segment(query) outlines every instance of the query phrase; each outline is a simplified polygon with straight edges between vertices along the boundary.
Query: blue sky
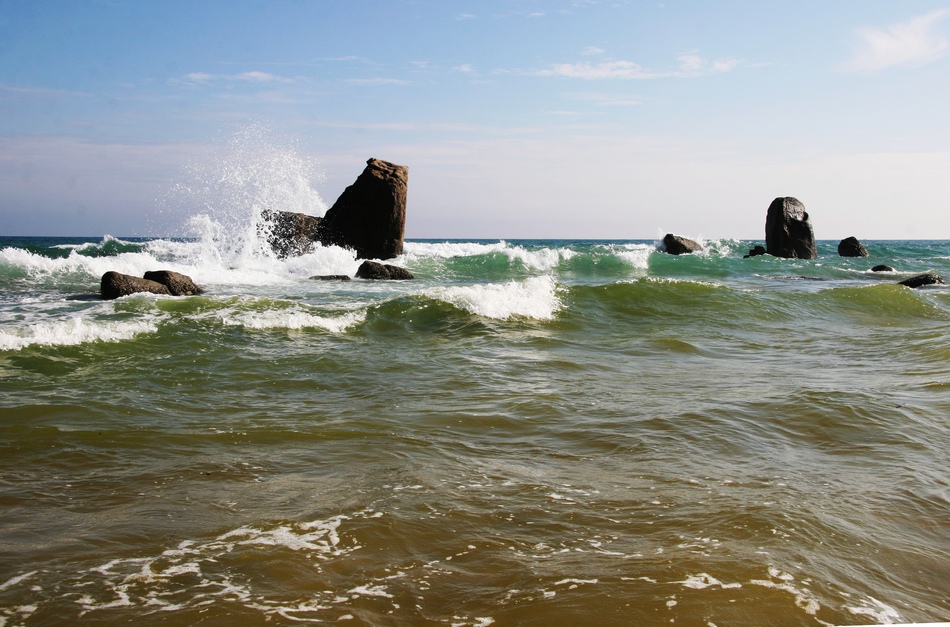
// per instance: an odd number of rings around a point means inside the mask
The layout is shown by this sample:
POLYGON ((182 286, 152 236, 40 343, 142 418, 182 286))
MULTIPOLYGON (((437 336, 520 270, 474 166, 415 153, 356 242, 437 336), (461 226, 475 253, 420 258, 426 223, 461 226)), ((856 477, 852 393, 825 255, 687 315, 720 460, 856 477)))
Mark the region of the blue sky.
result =
POLYGON ((652 238, 671 232, 693 237, 762 239, 766 207, 775 196, 796 196, 806 204, 819 239, 950 238, 950 123, 950 3, 917 0, 753 1, 493 0, 278 1, 0 0, 0 235, 181 235, 185 217, 218 201, 180 194, 239 157, 245 177, 261 171, 262 185, 280 185, 274 170, 288 165, 330 205, 372 156, 410 166, 407 237, 503 237, 652 238))

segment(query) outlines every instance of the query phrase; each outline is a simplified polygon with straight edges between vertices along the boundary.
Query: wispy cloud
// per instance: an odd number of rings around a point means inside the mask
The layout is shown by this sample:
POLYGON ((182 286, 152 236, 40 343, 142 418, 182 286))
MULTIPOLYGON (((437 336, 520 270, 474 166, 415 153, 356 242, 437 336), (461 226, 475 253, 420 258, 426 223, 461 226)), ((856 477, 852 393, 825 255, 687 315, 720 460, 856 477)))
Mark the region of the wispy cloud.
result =
POLYGON ((350 84, 357 85, 408 85, 409 81, 393 78, 379 77, 381 78, 355 78, 345 79, 345 82, 350 84))
POLYGON ((212 74, 204 72, 192 72, 181 77, 169 80, 174 84, 197 85, 219 82, 282 83, 294 83, 297 79, 277 75, 265 72, 257 71, 248 71, 236 74, 212 74))
POLYGON ((855 46, 852 58, 839 67, 842 71, 861 73, 872 72, 898 66, 917 67, 937 60, 945 56, 950 50, 950 43, 940 27, 942 23, 950 14, 949 9, 941 9, 884 27, 863 27, 856 30, 858 40, 855 46))
POLYGON ((645 79, 695 77, 732 71, 740 65, 740 60, 732 58, 726 58, 709 61, 692 52, 678 56, 680 64, 676 70, 658 71, 652 70, 634 62, 624 60, 595 63, 585 62, 569 64, 557 64, 536 73, 541 76, 551 76, 591 80, 616 79, 632 80, 645 79))

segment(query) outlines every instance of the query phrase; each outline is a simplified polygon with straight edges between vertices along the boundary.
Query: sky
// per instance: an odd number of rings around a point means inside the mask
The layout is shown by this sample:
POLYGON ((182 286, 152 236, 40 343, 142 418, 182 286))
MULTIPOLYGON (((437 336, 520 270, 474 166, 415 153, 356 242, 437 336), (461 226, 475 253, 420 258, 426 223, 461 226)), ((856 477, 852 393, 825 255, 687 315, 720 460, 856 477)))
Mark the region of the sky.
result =
POLYGON ((244 189, 271 189, 261 196, 277 208, 318 213, 330 205, 373 157, 409 166, 407 238, 657 238, 668 232, 700 239, 763 239, 766 208, 776 196, 794 196, 806 204, 817 239, 950 239, 950 3, 946 0, 721 0, 269 0, 71 0, 0 0, 0 235, 187 236, 187 217, 241 202, 223 180, 239 171, 244 189))

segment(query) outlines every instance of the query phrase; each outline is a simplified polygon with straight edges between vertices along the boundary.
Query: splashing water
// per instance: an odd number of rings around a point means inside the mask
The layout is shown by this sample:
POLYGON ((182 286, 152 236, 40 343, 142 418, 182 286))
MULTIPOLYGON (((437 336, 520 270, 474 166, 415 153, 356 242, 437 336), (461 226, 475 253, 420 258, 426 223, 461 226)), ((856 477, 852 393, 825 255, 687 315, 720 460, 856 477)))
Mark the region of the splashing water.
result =
POLYGON ((267 240, 272 225, 261 217, 266 210, 297 212, 321 217, 328 207, 312 185, 323 180, 324 175, 317 171, 314 164, 301 156, 292 142, 279 142, 265 126, 255 124, 240 129, 225 141, 215 147, 206 159, 190 163, 186 170, 190 182, 177 184, 172 192, 178 203, 194 212, 186 223, 189 235, 198 239, 207 262, 218 264, 243 265, 249 260, 274 257, 267 240))

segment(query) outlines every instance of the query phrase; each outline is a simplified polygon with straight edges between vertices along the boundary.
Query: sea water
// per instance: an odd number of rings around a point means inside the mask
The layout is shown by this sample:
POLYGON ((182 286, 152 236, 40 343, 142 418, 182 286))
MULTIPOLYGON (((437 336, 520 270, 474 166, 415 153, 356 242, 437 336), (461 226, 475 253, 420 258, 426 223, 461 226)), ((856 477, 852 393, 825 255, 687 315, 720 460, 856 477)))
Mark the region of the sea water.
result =
POLYGON ((726 625, 857 624, 946 620, 950 615, 950 454, 950 291, 940 286, 912 291, 896 282, 926 269, 950 276, 950 242, 866 241, 871 258, 841 259, 832 242, 820 242, 818 260, 742 257, 757 242, 707 241, 701 254, 676 257, 660 252, 653 241, 410 241, 396 262, 417 277, 404 282, 311 281, 318 274, 353 274, 361 261, 342 248, 321 248, 287 261, 209 239, 7 238, 0 242, 0 618, 4 625, 73 623, 286 624, 304 621, 383 625, 645 624, 726 625), (96 295, 100 275, 110 270, 139 275, 152 268, 182 271, 208 290, 205 295, 179 298, 143 294, 102 302, 96 295), (893 265, 895 272, 870 272, 877 263, 893 265))
POLYGON ((820 241, 815 261, 744 256, 756 241, 708 240, 698 255, 668 256, 652 240, 590 241, 410 240, 396 263, 416 275, 411 281, 316 281, 312 275, 353 275, 361 262, 347 249, 319 246, 299 257, 278 260, 267 248, 260 211, 275 204, 319 215, 325 207, 300 163, 278 149, 259 166, 239 155, 217 159, 218 173, 199 171, 180 187, 187 237, 0 238, 0 625, 119 624, 241 625, 325 622, 366 625, 837 625, 950 620, 950 290, 940 285, 912 290, 897 282, 926 270, 950 277, 950 241, 867 241, 869 258, 839 258, 834 242, 820 241), (141 294, 103 302, 96 292, 105 271, 138 275, 163 268, 187 274, 208 291, 199 297, 141 294))

